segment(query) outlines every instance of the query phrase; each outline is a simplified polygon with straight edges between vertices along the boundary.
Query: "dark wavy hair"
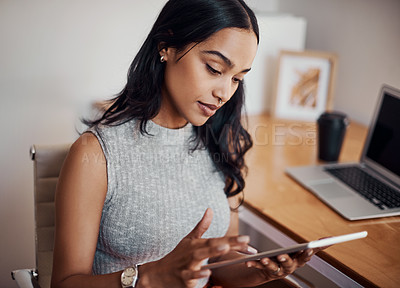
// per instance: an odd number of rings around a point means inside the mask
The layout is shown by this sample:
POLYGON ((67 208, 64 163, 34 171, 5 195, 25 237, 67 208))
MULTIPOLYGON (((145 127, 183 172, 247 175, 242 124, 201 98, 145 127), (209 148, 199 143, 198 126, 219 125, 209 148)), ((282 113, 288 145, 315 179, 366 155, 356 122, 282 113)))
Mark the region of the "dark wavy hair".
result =
MULTIPOLYGON (((259 42, 259 32, 256 18, 252 10, 241 0, 170 0, 165 5, 146 39, 132 63, 129 69, 127 83, 123 90, 115 97, 109 101, 109 106, 101 117, 95 120, 84 120, 85 125, 92 126, 100 124, 107 125, 119 125, 135 118, 139 120, 141 133, 146 134, 146 123, 158 114, 161 104, 161 89, 164 78, 164 63, 160 62, 159 50, 170 47, 182 53, 189 44, 196 44, 206 40, 215 33, 225 28, 238 28, 253 31, 259 42)), ((241 81, 232 98, 216 112, 204 125, 195 128, 195 148, 204 147, 208 150, 216 166, 225 176, 226 181, 225 192, 228 198, 242 192, 245 184, 243 174, 245 168, 244 155, 252 146, 252 139, 241 123, 244 100, 244 85, 241 81)))

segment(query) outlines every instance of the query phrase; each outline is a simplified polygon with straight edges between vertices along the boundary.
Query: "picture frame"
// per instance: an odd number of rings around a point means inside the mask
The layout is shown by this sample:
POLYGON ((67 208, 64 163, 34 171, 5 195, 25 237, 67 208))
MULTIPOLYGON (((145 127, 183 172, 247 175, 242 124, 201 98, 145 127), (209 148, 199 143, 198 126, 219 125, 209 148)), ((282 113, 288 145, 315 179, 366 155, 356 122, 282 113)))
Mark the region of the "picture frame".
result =
POLYGON ((328 110, 332 109, 335 78, 337 62, 337 57, 334 53, 315 51, 296 51, 282 50, 279 55, 277 75, 277 80, 275 81, 274 96, 271 115, 276 118, 309 121, 316 121, 320 114, 328 110))

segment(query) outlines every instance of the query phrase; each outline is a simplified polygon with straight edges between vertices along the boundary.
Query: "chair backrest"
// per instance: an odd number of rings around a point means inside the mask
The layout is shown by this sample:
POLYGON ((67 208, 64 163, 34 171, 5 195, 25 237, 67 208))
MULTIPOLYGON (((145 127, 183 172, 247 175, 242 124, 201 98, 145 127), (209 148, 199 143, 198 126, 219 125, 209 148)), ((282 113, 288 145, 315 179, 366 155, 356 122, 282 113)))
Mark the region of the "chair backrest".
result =
POLYGON ((30 150, 31 158, 34 163, 34 191, 36 251, 36 267, 38 275, 38 281, 41 288, 49 288, 51 279, 54 242, 55 210, 54 203, 56 187, 61 168, 71 146, 69 145, 33 145, 30 150))

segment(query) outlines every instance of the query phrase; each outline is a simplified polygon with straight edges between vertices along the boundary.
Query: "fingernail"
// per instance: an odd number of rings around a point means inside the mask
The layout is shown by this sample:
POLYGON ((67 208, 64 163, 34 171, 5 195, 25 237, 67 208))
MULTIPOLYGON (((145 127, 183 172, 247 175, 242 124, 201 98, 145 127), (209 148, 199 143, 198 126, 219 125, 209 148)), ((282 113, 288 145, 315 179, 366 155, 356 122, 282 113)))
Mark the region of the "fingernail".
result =
POLYGON ((206 277, 210 276, 210 270, 203 270, 199 272, 200 276, 202 277, 206 277))
POLYGON ((243 236, 239 236, 237 239, 237 242, 242 243, 246 243, 250 241, 250 237, 246 235, 241 235, 243 236))
POLYGON ((253 254, 257 254, 258 252, 258 250, 250 246, 249 245, 247 249, 249 253, 253 254))
POLYGON ((246 265, 249 269, 250 268, 252 267, 251 263, 247 262, 246 265))
POLYGON ((269 263, 270 262, 266 259, 262 259, 261 261, 263 264, 264 265, 268 265, 269 263))
POLYGON ((286 258, 284 257, 280 257, 278 260, 281 262, 285 262, 286 260, 286 258))
POLYGON ((229 245, 228 244, 225 244, 217 246, 217 250, 219 251, 223 251, 227 249, 229 249, 229 245))
POLYGON ((307 255, 310 256, 313 254, 313 250, 311 250, 307 252, 307 255))

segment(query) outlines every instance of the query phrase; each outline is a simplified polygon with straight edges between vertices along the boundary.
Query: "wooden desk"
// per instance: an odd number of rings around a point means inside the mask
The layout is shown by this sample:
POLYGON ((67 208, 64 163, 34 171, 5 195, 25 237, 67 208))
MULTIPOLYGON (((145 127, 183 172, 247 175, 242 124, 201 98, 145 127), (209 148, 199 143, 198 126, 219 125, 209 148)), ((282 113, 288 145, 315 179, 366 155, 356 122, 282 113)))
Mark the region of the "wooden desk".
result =
MULTIPOLYGON (((254 146, 249 152, 246 158, 249 169, 246 180, 245 197, 245 207, 265 220, 297 242, 311 241, 329 235, 337 235, 367 230, 370 235, 365 239, 333 246, 317 254, 324 260, 362 285, 368 287, 400 287, 400 217, 391 217, 369 220, 349 221, 343 218, 306 190, 284 173, 285 168, 290 166, 318 164, 317 155, 316 125, 312 123, 296 122, 270 119, 266 114, 258 116, 250 116, 248 128, 253 138, 254 146)), ((359 159, 367 131, 365 127, 356 123, 351 123, 347 131, 339 161, 355 161, 359 159)))

